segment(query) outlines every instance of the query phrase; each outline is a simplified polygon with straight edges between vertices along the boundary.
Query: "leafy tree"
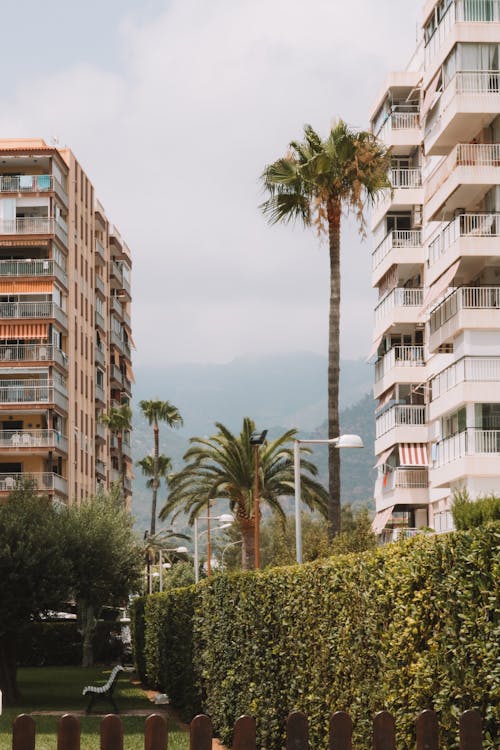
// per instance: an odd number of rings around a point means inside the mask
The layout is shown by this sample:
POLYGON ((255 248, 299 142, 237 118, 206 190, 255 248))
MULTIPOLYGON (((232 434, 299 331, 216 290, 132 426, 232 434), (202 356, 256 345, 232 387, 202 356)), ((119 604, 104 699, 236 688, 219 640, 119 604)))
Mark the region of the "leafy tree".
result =
MULTIPOLYGON (((218 432, 209 438, 191 437, 191 446, 183 458, 188 464, 170 479, 170 494, 160 513, 160 518, 166 518, 171 512, 182 510, 189 514, 190 523, 203 512, 211 498, 226 498, 239 526, 242 538, 242 568, 247 569, 254 568, 254 447, 250 443, 250 436, 255 430, 255 423, 246 416, 240 435, 235 437, 222 423, 216 423, 218 432)), ((296 434, 296 430, 289 430, 275 440, 267 441, 259 447, 259 500, 270 507, 273 513, 284 518, 281 497, 294 494, 294 470, 292 441, 296 434)), ((321 484, 314 479, 317 473, 316 465, 304 458, 301 463, 302 473, 302 498, 308 507, 326 512, 327 493, 321 484)), ((303 454, 311 453, 308 448, 300 447, 303 454)))
POLYGON ((181 426, 183 422, 181 415, 178 409, 168 401, 156 400, 143 400, 138 403, 144 415, 148 420, 150 425, 153 425, 154 441, 152 497, 150 534, 154 536, 156 528, 156 520, 157 496, 159 485, 159 422, 162 421, 167 423, 171 427, 181 426))
MULTIPOLYGON (((354 132, 340 119, 331 129, 327 138, 323 141, 310 125, 304 126, 304 138, 302 142, 292 141, 286 156, 265 167, 262 177, 264 188, 269 192, 269 198, 260 206, 271 224, 300 221, 307 227, 314 226, 320 235, 328 234, 330 262, 329 363, 328 370, 328 436, 333 439, 339 435, 339 384, 340 280, 340 239, 342 210, 354 211, 363 234, 365 227, 364 209, 366 201, 373 202, 382 190, 390 187, 388 172, 390 165, 390 154, 370 132, 354 132)), ((329 494, 328 515, 329 533, 333 536, 340 531, 340 458, 338 449, 329 446, 329 494)))
POLYGON ((493 521, 500 521, 500 497, 493 495, 489 495, 472 500, 466 488, 455 490, 451 512, 455 528, 458 530, 465 530, 479 527, 493 521))
POLYGON ((125 494, 125 464, 123 450, 123 437, 125 432, 131 429, 132 412, 129 404, 123 404, 119 407, 111 407, 110 411, 106 414, 101 415, 100 419, 103 424, 107 425, 112 434, 116 436, 118 447, 119 472, 122 498, 124 502, 125 494))
POLYGON ((117 492, 112 492, 108 495, 102 493, 79 504, 73 504, 61 513, 64 525, 64 536, 66 547, 66 557, 70 564, 72 593, 76 602, 79 627, 83 641, 82 667, 93 665, 92 639, 101 608, 105 605, 122 604, 127 600, 129 594, 138 587, 143 567, 141 548, 134 536, 131 516, 126 510, 117 492))
POLYGON ((19 697, 16 676, 16 636, 29 621, 38 618, 49 610, 59 610, 68 597, 72 573, 65 557, 65 545, 60 515, 46 497, 36 496, 33 483, 27 483, 15 490, 0 507, 0 687, 5 705, 14 704, 19 697))

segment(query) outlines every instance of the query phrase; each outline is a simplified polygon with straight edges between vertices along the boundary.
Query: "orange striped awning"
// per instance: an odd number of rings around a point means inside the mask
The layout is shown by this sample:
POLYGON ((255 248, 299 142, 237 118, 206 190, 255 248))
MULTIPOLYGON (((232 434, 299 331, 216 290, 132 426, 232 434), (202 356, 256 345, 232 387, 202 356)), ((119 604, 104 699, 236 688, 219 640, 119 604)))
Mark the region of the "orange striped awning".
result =
POLYGON ((135 380, 133 372, 131 365, 127 362, 125 362, 125 366, 127 377, 127 379, 133 383, 135 383, 135 380))
POLYGON ((25 280, 10 280, 2 279, 0 282, 0 293, 3 294, 30 293, 51 293, 53 290, 53 285, 51 281, 46 279, 29 281, 25 280))
POLYGON ((0 340, 18 339, 31 340, 48 340, 48 324, 44 323, 11 323, 13 324, 2 323, 0 326, 0 340))
POLYGON ((409 466, 413 466, 428 467, 428 459, 427 444, 411 443, 409 444, 400 444, 399 448, 400 458, 400 464, 402 467, 409 466))

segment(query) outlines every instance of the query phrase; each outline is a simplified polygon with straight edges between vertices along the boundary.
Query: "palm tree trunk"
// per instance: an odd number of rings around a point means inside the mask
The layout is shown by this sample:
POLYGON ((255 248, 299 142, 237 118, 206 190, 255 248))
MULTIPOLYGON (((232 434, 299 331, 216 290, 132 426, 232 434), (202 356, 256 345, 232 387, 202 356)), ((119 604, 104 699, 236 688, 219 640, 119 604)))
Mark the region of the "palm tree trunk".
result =
POLYGON ((255 550, 254 546, 255 538, 254 534, 255 530, 254 525, 254 519, 242 518, 238 518, 243 542, 242 545, 242 570, 253 570, 255 567, 255 550))
POLYGON ((157 505, 157 495, 159 483, 158 478, 159 450, 159 430, 158 423, 155 419, 154 428, 154 447, 153 470, 152 497, 150 532, 151 536, 155 534, 157 505))
MULTIPOLYGON (((330 269, 329 345, 328 370, 328 439, 339 437, 339 387, 340 365, 340 298, 341 288, 340 265, 340 243, 341 205, 338 200, 330 199, 327 205, 327 211, 329 235, 330 269)), ((340 450, 330 444, 328 465, 329 475, 329 497, 327 517, 329 539, 333 538, 340 530, 340 450)))

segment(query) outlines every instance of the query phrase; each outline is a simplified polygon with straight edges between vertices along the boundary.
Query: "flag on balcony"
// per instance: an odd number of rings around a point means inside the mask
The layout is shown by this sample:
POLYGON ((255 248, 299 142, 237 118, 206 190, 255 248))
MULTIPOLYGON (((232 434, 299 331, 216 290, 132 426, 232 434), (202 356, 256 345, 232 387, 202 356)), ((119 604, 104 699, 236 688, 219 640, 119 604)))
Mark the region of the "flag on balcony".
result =
POLYGON ((400 463, 401 467, 413 466, 428 467, 428 459, 427 444, 411 443, 408 444, 400 444, 399 448, 400 458, 400 463))

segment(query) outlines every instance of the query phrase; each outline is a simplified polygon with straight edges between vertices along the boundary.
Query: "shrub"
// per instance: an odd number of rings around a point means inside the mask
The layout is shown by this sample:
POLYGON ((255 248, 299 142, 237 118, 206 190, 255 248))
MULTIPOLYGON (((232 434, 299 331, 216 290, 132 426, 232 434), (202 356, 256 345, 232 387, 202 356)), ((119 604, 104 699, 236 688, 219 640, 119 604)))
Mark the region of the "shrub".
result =
MULTIPOLYGON (((55 622, 33 622, 23 628, 19 635, 17 655, 19 666, 75 666, 81 664, 82 656, 82 637, 78 631, 76 621, 59 621, 55 622)), ((118 623, 99 621, 94 636, 93 643, 96 661, 100 663, 109 663, 121 659, 123 648, 121 641, 113 636, 118 623)))
POLYGON ((244 712, 256 716, 258 745, 274 750, 282 747, 286 715, 295 708, 305 711, 309 718, 311 747, 328 746, 328 718, 334 710, 348 710, 354 719, 356 747, 369 747, 372 717, 383 708, 395 714, 399 748, 415 747, 414 724, 415 714, 428 707, 437 710, 442 730, 442 746, 450 750, 458 748, 458 714, 471 707, 479 708, 484 719, 485 750, 498 748, 496 734, 499 723, 500 659, 499 563, 500 524, 491 524, 480 529, 443 535, 420 535, 411 540, 361 554, 349 554, 301 566, 278 568, 263 572, 217 576, 196 587, 169 592, 168 599, 150 596, 145 612, 147 672, 161 685, 181 679, 191 657, 199 670, 190 665, 189 685, 197 689, 222 741, 229 747, 234 720, 244 712))
POLYGON ((465 530, 479 527, 491 521, 500 521, 500 498, 493 495, 484 496, 472 501, 466 489, 455 491, 452 509, 452 516, 456 530, 465 530))

